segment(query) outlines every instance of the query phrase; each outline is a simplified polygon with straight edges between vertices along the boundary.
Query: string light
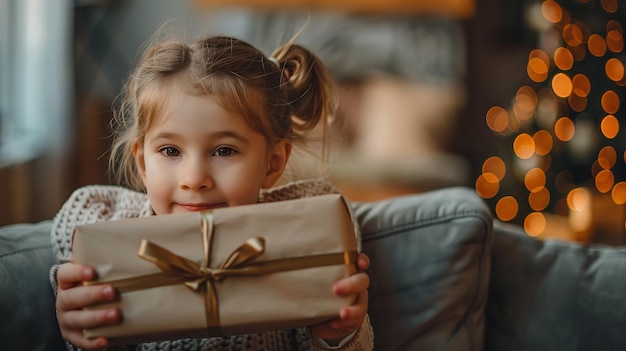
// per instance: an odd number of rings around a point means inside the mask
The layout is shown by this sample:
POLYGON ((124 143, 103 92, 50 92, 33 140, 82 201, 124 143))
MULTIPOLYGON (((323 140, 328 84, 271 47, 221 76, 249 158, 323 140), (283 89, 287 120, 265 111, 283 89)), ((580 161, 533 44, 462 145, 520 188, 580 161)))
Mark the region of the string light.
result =
POLYGON ((569 2, 563 6, 559 0, 543 0, 540 6, 534 4, 531 13, 534 17, 528 21, 540 35, 539 46, 529 52, 526 71, 531 84, 521 86, 515 94, 510 106, 493 106, 486 112, 485 121, 490 129, 512 145, 511 157, 491 156, 485 160, 475 186, 478 194, 493 203, 496 216, 503 221, 521 220, 528 235, 541 235, 546 229, 546 211, 558 214, 579 213, 570 225, 575 229, 590 225, 588 214, 593 195, 591 190, 610 195, 611 200, 617 205, 626 204, 626 140, 621 127, 623 88, 626 84, 626 56, 624 52, 624 27, 622 22, 626 16, 624 5, 618 0, 577 0, 579 6, 602 12, 594 17, 585 16, 586 21, 578 21, 575 13, 569 13, 568 8, 578 6, 569 2), (597 25, 599 17, 606 20, 604 28, 597 25), (555 32, 559 37, 558 44, 552 39, 555 32), (572 169, 558 168, 569 163, 572 169), (521 188, 527 193, 525 198, 519 193, 521 188), (583 174, 589 174, 585 180, 583 174))

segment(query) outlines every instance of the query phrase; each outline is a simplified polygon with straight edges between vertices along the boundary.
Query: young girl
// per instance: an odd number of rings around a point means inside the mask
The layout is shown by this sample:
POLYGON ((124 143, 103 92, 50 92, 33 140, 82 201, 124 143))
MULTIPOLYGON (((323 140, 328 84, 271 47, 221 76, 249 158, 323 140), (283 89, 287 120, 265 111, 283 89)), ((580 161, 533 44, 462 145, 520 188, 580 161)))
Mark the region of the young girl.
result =
MULTIPOLYGON (((270 59, 248 43, 229 37, 208 37, 189 44, 171 39, 156 44, 146 52, 129 78, 114 125, 118 128, 110 159, 117 179, 133 189, 111 186, 90 186, 76 190, 55 217, 52 232, 53 243, 61 264, 52 268, 51 281, 57 295, 56 303, 58 323, 69 348, 102 349, 108 346, 107 338, 86 339, 82 333, 82 329, 118 323, 123 317, 117 309, 85 311, 83 307, 112 300, 117 295, 111 286, 83 286, 81 282, 95 279, 95 271, 90 267, 71 263, 71 235, 75 226, 98 221, 149 216, 311 196, 335 191, 333 187, 323 181, 301 181, 270 189, 281 176, 289 158, 293 143, 301 140, 319 123, 325 124, 335 110, 333 82, 325 66, 309 51, 291 41, 275 51, 270 59)), ((373 336, 367 313, 369 277, 363 271, 334 283, 333 290, 337 295, 357 294, 354 304, 341 310, 337 319, 307 328, 228 337, 168 341, 123 347, 117 349, 136 350, 319 350, 325 349, 372 350, 373 336)), ((362 270, 367 269, 370 260, 361 254, 357 266, 362 270)))

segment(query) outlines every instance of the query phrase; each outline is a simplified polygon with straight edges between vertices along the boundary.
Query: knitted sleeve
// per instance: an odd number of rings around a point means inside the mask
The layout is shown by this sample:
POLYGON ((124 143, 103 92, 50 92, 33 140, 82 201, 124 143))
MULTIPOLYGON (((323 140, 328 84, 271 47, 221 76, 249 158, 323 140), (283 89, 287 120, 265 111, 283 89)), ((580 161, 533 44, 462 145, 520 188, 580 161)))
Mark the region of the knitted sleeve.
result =
POLYGON ((51 232, 51 237, 53 248, 60 262, 68 262, 71 256, 71 245, 74 228, 79 225, 110 220, 148 216, 152 214, 147 195, 124 188, 115 186, 91 185, 75 190, 61 208, 53 220, 51 232))

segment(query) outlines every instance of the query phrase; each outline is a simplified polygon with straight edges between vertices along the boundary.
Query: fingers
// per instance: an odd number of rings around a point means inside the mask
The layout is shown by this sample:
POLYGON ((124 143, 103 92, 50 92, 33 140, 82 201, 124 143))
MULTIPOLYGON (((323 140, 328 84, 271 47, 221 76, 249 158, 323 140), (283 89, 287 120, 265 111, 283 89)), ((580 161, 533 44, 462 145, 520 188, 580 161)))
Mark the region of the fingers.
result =
POLYGON ((102 337, 92 339, 88 339, 83 337, 82 331, 71 331, 71 332, 64 334, 65 339, 75 346, 81 349, 86 350, 104 350, 108 345, 108 341, 106 338, 102 337))
POLYGON ((333 285, 333 293, 339 296, 344 296, 359 293, 365 290, 369 287, 370 280, 368 275, 364 272, 360 272, 338 281, 333 285))
POLYGON ((370 265, 370 260, 369 258, 366 254, 362 253, 361 252, 357 258, 357 266, 359 270, 366 270, 368 269, 370 265))
POLYGON ((112 286, 106 285, 83 286, 81 282, 93 280, 96 272, 89 266, 68 263, 60 266, 57 272, 57 280, 59 288, 56 300, 57 319, 63 338, 76 346, 86 350, 97 350, 104 349, 108 344, 107 338, 100 338, 88 339, 84 337, 83 330, 118 323, 121 319, 121 313, 117 308, 97 309, 83 309, 85 307, 114 300, 116 293, 112 286))
POLYGON ((95 274, 94 269, 88 266, 71 263, 67 263, 59 266, 56 277, 58 285, 60 290, 68 289, 75 286, 79 284, 83 281, 89 281, 95 279, 95 274))

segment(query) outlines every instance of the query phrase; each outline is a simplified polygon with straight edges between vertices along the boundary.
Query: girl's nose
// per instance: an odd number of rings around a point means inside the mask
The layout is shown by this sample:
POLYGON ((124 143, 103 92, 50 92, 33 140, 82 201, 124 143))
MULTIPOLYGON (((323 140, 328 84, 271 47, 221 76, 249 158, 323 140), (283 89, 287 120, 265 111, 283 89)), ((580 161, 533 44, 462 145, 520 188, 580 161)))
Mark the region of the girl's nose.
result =
POLYGON ((213 187, 213 179, 208 165, 203 160, 187 160, 182 167, 179 179, 180 187, 187 190, 198 190, 209 189, 213 187))

